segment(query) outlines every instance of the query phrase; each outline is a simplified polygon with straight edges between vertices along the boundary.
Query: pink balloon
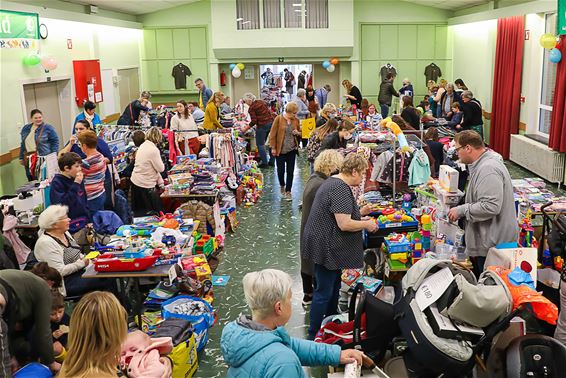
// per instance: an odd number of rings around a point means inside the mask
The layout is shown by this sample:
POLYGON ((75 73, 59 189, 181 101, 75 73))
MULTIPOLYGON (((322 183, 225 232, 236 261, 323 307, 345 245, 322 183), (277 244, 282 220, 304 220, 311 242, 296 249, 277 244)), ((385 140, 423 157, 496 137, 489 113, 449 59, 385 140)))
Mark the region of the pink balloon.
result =
POLYGON ((48 57, 44 57, 41 59, 41 63, 44 69, 48 71, 49 71, 53 70, 57 68, 58 64, 57 60, 53 57, 47 56, 48 57))

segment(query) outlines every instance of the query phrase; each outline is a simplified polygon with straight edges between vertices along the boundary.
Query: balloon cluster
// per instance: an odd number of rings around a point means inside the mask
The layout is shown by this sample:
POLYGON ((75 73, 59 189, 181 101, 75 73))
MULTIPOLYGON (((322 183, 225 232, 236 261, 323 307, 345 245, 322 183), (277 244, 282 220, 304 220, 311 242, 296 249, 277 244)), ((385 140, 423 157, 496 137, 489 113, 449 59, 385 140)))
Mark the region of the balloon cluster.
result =
POLYGON ((540 45, 544 48, 549 50, 549 60, 553 63, 558 63, 561 61, 562 57, 561 51, 557 48, 558 46, 557 40, 556 36, 550 33, 546 33, 541 36, 539 40, 540 45))
POLYGON ((245 65, 242 63, 231 63, 229 67, 232 72, 232 76, 235 78, 239 78, 241 75, 243 69, 244 71, 245 65))
POLYGON ((334 72, 336 67, 335 67, 339 62, 340 61, 336 58, 331 58, 331 59, 323 61, 322 64, 323 68, 324 68, 329 72, 334 72))
POLYGON ((51 56, 46 56, 42 57, 36 53, 31 53, 23 57, 23 64, 27 66, 35 66, 40 63, 46 72, 51 71, 57 68, 58 64, 57 60, 51 56))
POLYGON ((387 117, 388 118, 383 119, 380 123, 381 126, 390 129, 396 137, 402 150, 403 151, 407 151, 409 150, 409 146, 405 136, 400 127, 397 123, 393 122, 391 118, 387 117))

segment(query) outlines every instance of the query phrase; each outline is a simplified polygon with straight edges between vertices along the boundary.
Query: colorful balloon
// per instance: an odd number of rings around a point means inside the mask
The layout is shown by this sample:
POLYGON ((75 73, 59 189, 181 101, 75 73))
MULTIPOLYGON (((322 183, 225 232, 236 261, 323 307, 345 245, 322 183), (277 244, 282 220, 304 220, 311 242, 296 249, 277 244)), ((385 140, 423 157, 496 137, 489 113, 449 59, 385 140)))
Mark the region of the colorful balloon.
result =
POLYGON ((328 61, 323 61, 322 64, 323 68, 328 69, 328 67, 332 64, 328 61))
POLYGON ((331 64, 326 68, 328 72, 334 72, 335 70, 335 65, 333 64, 331 64))
POLYGON ((560 50, 556 48, 554 48, 549 51, 549 60, 553 63, 558 63, 560 62, 562 58, 562 54, 560 50))
POLYGON ((237 65, 236 66, 232 71, 232 76, 235 78, 239 78, 241 75, 241 71, 237 65))
POLYGON ((245 66, 243 63, 238 63, 237 66, 240 70, 244 70, 245 66))
POLYGON ((546 33, 541 36, 539 42, 542 47, 547 49, 551 49, 555 47, 557 42, 556 40, 556 36, 550 33, 546 33))
POLYGON ((57 60, 54 57, 48 56, 41 58, 41 64, 43 68, 47 71, 49 71, 53 70, 57 68, 58 64, 57 60))
POLYGON ((229 67, 231 71, 232 70, 236 67, 236 66, 237 65, 233 63, 232 64, 231 63, 229 67))
POLYGON ((41 60, 40 56, 34 53, 26 55, 23 59, 23 64, 27 66, 34 66, 40 63, 42 61, 41 60))
POLYGON ((336 65, 340 62, 339 61, 337 58, 332 58, 330 61, 331 64, 336 65))

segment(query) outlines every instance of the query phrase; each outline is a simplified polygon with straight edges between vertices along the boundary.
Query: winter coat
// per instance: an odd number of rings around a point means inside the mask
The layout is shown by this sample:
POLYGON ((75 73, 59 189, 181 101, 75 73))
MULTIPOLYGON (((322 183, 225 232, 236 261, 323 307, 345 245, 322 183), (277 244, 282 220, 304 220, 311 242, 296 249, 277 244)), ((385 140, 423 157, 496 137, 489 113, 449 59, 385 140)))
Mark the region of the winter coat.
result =
POLYGON ((227 377, 259 377, 264 378, 287 377, 306 377, 302 366, 335 366, 339 364, 341 350, 339 346, 292 338, 283 327, 278 327, 273 331, 243 316, 236 321, 228 323, 223 330, 221 338, 221 348, 225 361, 229 366, 227 377))
POLYGON ((395 89, 391 80, 383 80, 380 86, 379 91, 378 100, 379 104, 384 104, 390 106, 391 106, 392 100, 392 96, 400 97, 399 96, 399 94, 395 89))

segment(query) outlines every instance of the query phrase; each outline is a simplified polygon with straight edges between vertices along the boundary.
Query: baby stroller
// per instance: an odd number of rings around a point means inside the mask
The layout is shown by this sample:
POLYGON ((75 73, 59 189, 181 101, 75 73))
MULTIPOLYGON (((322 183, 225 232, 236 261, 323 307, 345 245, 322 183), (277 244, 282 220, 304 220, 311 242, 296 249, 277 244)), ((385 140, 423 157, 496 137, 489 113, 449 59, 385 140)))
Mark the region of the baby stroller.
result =
MULTIPOLYGON (((552 260, 545 263, 552 265, 554 269, 558 270, 562 272, 562 280, 566 279, 563 267, 559 266, 559 258, 564 259, 566 247, 566 214, 559 212, 551 215, 546 209, 554 203, 550 201, 541 207, 541 212, 543 216, 543 221, 541 237, 538 247, 538 260, 543 261, 548 258, 552 260), (545 238, 548 245, 550 256, 544 257, 545 242, 545 238)), ((559 294, 559 290, 537 282, 537 290, 542 291, 544 296, 551 300, 555 304, 560 307, 559 294)))

